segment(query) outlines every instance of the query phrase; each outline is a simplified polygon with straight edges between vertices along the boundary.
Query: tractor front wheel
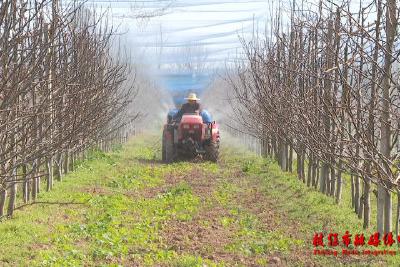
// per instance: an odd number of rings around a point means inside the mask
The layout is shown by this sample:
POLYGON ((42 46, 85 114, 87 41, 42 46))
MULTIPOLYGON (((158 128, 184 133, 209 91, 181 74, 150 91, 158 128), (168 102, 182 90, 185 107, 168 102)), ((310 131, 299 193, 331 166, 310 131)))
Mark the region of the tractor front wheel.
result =
POLYGON ((206 151, 205 155, 205 159, 213 162, 217 162, 219 157, 219 141, 211 141, 209 145, 205 146, 205 151, 206 151))

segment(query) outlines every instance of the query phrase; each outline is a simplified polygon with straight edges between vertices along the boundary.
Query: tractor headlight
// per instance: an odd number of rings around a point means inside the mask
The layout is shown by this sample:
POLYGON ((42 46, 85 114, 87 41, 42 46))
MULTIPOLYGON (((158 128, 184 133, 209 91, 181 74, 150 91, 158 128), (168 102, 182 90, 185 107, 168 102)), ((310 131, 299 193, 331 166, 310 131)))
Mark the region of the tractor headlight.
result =
POLYGON ((183 124, 182 128, 183 126, 183 129, 189 129, 190 127, 190 125, 188 124, 183 124))
POLYGON ((195 129, 199 129, 200 127, 201 126, 197 124, 192 127, 195 129))

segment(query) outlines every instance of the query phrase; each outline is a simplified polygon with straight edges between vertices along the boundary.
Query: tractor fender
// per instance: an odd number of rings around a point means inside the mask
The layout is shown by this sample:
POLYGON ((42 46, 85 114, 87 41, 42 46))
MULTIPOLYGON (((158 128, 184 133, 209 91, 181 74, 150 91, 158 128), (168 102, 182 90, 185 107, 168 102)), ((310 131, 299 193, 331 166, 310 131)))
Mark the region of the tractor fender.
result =
POLYGON ((219 127, 219 125, 215 123, 213 123, 212 126, 212 140, 219 140, 220 136, 219 127))

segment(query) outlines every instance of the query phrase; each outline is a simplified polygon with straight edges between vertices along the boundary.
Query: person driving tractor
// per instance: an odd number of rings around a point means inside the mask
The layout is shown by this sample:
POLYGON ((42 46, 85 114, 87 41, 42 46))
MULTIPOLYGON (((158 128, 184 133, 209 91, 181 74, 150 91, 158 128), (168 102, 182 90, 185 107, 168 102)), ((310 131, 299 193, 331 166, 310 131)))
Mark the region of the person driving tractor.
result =
POLYGON ((195 93, 191 93, 184 99, 187 100, 187 103, 183 104, 180 110, 176 113, 175 118, 176 120, 180 120, 185 113, 195 113, 199 114, 200 112, 200 104, 197 102, 201 99, 198 99, 195 93))

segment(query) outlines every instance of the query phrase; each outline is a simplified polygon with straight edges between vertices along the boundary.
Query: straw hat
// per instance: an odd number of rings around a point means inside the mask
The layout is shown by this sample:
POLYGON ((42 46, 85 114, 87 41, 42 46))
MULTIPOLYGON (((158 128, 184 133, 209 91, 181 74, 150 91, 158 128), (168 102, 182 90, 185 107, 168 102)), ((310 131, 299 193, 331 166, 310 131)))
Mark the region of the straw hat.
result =
POLYGON ((189 96, 184 99, 187 100, 193 100, 198 101, 201 99, 198 99, 195 93, 191 93, 188 95, 189 96))

